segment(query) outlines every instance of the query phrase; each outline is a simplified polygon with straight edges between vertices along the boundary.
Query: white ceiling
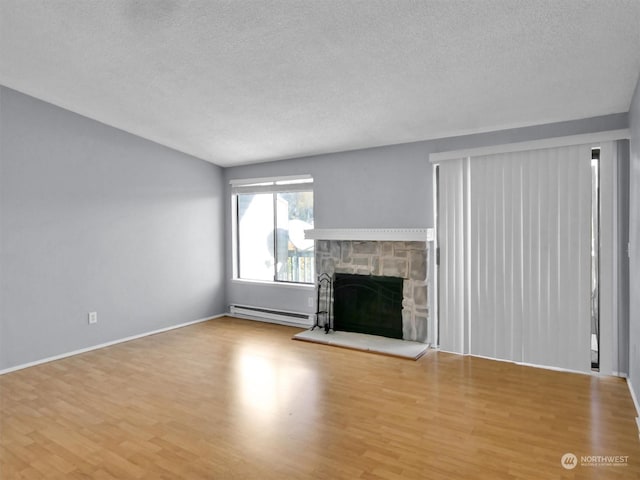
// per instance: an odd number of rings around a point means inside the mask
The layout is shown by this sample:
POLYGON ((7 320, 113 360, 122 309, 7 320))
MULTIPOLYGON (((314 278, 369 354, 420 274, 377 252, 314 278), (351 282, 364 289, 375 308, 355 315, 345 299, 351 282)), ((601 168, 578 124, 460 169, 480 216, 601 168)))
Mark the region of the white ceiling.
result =
POLYGON ((448 0, 436 1, 380 0, 221 0, 199 1, 157 0, 0 0, 0 83, 78 113, 223 166, 317 154, 602 115, 627 111, 640 70, 640 0, 448 0))

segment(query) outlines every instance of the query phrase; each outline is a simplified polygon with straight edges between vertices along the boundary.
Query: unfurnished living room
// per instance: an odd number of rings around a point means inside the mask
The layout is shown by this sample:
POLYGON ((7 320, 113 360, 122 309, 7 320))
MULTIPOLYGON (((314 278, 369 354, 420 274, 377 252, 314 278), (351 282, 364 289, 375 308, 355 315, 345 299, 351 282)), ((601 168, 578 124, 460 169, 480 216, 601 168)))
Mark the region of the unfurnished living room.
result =
POLYGON ((0 0, 0 479, 359 479, 363 480, 464 479, 639 479, 640 467, 640 0, 0 0))

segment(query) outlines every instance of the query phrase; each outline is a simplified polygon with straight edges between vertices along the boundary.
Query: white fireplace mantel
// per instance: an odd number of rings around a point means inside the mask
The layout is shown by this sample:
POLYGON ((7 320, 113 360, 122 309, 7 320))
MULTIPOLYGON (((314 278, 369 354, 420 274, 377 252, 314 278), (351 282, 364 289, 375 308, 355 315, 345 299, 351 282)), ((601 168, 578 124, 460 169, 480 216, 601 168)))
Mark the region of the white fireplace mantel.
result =
POLYGON ((358 228, 333 228, 331 229, 317 229, 305 230, 305 238, 313 240, 340 240, 363 241, 432 241, 434 238, 434 228, 368 228, 364 229, 358 228))

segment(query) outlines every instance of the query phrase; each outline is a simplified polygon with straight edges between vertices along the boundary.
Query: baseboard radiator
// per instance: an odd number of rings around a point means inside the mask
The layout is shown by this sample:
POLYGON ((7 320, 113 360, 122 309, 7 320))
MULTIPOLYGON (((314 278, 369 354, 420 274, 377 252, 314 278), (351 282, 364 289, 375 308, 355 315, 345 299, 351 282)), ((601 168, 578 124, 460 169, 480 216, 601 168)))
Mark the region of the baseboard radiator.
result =
POLYGON ((286 311, 270 309, 252 306, 238 305, 230 305, 230 311, 231 315, 242 318, 286 325, 305 327, 311 327, 314 323, 314 315, 312 314, 286 311))

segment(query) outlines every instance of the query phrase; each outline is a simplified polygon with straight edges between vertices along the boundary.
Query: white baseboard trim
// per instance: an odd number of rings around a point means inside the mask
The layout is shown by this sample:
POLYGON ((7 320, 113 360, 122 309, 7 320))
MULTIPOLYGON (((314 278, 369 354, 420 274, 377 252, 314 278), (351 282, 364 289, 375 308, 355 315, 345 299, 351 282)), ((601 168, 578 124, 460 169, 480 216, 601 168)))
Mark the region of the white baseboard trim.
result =
POLYGON ((630 378, 626 379, 631 396, 633 402, 635 407, 637 416, 635 418, 638 429, 639 436, 640 438, 640 403, 637 398, 634 391, 630 378))
POLYGON ((223 313, 217 315, 196 320, 151 331, 123 338, 107 342, 84 348, 45 358, 31 362, 0 370, 0 375, 6 374, 34 366, 65 358, 103 348, 117 344, 126 342, 148 336, 157 334, 211 320, 228 315, 223 313))

